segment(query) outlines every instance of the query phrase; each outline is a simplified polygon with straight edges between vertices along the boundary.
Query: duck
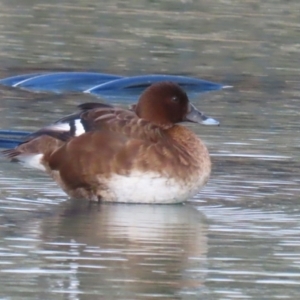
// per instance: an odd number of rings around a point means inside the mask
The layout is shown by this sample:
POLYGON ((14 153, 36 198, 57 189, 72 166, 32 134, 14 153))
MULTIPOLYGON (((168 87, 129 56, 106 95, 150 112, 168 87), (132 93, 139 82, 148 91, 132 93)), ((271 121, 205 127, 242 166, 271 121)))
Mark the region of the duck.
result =
POLYGON ((103 103, 84 103, 78 106, 78 111, 65 117, 50 125, 46 126, 31 134, 16 148, 3 151, 4 155, 11 161, 17 161, 27 167, 38 169, 48 173, 65 192, 72 198, 83 199, 93 202, 111 202, 161 204, 181 203, 197 194, 202 187, 207 183, 211 172, 211 162, 208 150, 204 143, 193 131, 182 124, 184 121, 206 125, 219 125, 219 121, 207 116, 196 108, 190 101, 185 91, 178 84, 171 82, 160 82, 153 84, 142 92, 137 103, 128 108, 116 107, 112 105, 103 103))

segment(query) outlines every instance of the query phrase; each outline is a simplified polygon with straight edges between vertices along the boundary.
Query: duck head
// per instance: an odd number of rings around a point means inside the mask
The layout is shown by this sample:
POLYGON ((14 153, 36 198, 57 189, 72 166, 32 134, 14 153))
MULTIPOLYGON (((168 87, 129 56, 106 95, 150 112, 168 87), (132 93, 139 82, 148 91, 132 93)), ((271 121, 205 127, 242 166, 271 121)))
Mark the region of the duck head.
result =
POLYGON ((178 84, 171 82, 159 82, 161 83, 156 83, 147 88, 142 94, 137 104, 133 108, 139 117, 159 126, 166 127, 170 127, 174 124, 186 121, 207 125, 219 125, 219 122, 212 118, 206 116, 201 112, 190 102, 186 93, 178 84))

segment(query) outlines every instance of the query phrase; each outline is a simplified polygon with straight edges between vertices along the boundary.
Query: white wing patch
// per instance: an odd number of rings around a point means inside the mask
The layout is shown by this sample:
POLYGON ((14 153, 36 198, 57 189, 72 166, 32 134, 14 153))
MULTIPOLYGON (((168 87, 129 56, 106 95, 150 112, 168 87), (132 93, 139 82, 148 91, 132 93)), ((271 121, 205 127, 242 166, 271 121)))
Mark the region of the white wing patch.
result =
POLYGON ((86 132, 82 123, 80 119, 76 119, 74 123, 75 127, 75 136, 78 136, 85 133, 86 132))
POLYGON ((69 123, 56 123, 45 127, 45 129, 53 131, 58 131, 69 132, 71 129, 71 127, 69 123))
POLYGON ((71 132, 72 130, 72 126, 75 130, 74 135, 76 136, 80 136, 80 135, 85 133, 86 131, 80 119, 76 119, 73 121, 74 123, 73 127, 71 122, 61 122, 60 122, 52 124, 44 128, 44 129, 52 131, 65 132, 71 132))

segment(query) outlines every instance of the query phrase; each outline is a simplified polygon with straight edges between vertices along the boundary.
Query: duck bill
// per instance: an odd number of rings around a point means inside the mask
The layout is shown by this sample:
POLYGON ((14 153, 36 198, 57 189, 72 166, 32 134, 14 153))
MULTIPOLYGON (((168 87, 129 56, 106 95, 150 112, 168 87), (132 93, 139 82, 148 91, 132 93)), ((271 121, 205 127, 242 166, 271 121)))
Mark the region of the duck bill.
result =
POLYGON ((210 117, 206 116, 196 108, 193 104, 189 103, 189 107, 187 115, 185 117, 185 121, 197 123, 205 125, 219 125, 220 123, 216 120, 210 117))

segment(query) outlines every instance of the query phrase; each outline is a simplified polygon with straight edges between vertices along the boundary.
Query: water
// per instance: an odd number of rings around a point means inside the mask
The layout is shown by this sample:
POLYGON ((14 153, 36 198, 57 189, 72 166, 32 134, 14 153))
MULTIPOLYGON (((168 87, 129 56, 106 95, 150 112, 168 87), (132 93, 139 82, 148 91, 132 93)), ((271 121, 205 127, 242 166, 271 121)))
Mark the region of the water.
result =
MULTIPOLYGON (((185 205, 163 206, 133 205, 103 205, 90 207, 85 203, 70 200, 49 178, 41 173, 0 160, 0 299, 243 299, 299 299, 300 270, 299 145, 298 139, 299 125, 298 103, 300 98, 299 39, 299 2, 295 0, 287 1, 163 1, 63 1, 27 1, 1 1, 0 6, 0 46, 1 78, 28 72, 66 70, 96 71, 126 75, 153 73, 184 74, 233 85, 234 89, 208 94, 192 101, 209 115, 221 121, 220 128, 189 125, 208 145, 213 160, 213 171, 208 185, 185 205)), ((88 95, 74 94, 62 96, 30 93, 1 87, 0 128, 32 131, 73 111, 75 104, 96 99, 88 95)))

